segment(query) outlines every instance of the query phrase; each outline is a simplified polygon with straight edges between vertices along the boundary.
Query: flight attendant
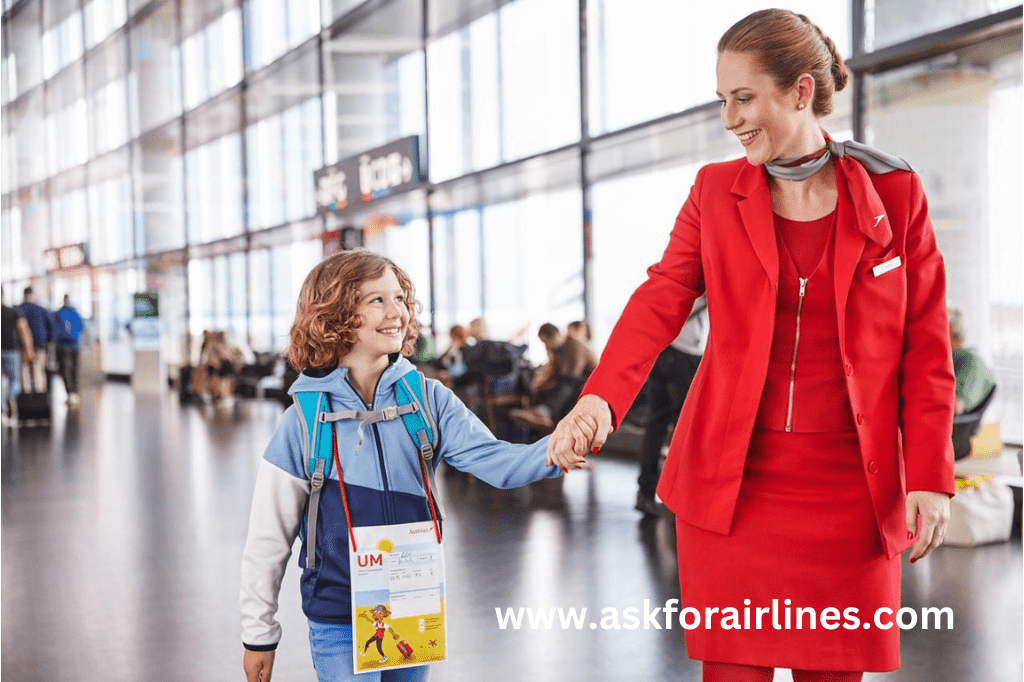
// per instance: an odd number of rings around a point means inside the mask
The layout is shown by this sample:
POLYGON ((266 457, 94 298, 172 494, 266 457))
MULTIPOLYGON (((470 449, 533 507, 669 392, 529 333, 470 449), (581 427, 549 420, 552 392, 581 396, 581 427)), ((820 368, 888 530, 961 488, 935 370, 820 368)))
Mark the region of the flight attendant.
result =
POLYGON ((900 159, 856 143, 833 141, 818 123, 850 76, 832 41, 805 16, 775 9, 756 12, 727 30, 718 44, 717 78, 723 125, 742 143, 747 158, 704 166, 679 214, 666 251, 628 302, 576 407, 557 427, 547 449, 551 462, 564 467, 581 466, 588 448, 595 452, 626 413, 660 351, 677 335, 696 298, 706 291, 711 330, 703 360, 685 403, 657 492, 676 517, 682 603, 701 615, 700 627, 686 630, 687 654, 703 662, 703 680, 771 680, 775 667, 792 668, 796 682, 861 680, 863 671, 890 671, 899 667, 899 627, 887 627, 900 607, 901 554, 910 547, 909 562, 919 561, 941 543, 954 490, 951 440, 954 388, 945 299, 945 274, 919 177, 900 159))

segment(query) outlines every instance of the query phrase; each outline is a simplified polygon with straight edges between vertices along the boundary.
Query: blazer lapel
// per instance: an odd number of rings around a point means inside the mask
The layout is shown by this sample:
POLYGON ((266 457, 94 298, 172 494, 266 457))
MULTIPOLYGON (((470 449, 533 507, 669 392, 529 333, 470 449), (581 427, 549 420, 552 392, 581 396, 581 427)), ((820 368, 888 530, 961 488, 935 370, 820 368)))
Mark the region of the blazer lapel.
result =
POLYGON ((834 266, 835 291, 840 343, 844 346, 845 332, 845 315, 849 291, 858 262, 869 239, 883 246, 887 245, 892 237, 891 227, 884 207, 866 171, 858 162, 845 158, 836 158, 835 164, 838 189, 837 208, 837 221, 834 266))
POLYGON ((737 203, 747 235, 757 256, 773 285, 778 285, 779 271, 778 249, 775 233, 770 191, 763 167, 748 164, 743 165, 731 189, 732 193, 739 197, 737 203))

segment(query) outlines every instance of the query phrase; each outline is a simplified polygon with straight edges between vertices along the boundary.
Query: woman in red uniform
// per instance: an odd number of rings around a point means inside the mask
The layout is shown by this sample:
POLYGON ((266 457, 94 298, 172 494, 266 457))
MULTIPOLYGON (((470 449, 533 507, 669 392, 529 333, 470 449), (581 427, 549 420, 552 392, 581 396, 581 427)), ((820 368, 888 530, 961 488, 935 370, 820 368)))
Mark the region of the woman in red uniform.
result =
POLYGON ((861 680, 862 671, 889 671, 899 667, 899 628, 889 625, 899 608, 900 556, 909 546, 911 563, 927 555, 941 542, 954 492, 951 441, 954 389, 945 305, 945 276, 920 181, 904 161, 862 145, 832 141, 817 121, 831 111, 833 93, 845 86, 849 74, 832 41, 804 16, 781 10, 764 10, 737 22, 719 41, 717 72, 723 124, 743 145, 747 158, 703 167, 677 220, 664 255, 629 301, 576 408, 558 426, 548 448, 553 464, 579 467, 588 449, 596 451, 630 406, 659 352, 677 335, 695 299, 706 290, 711 329, 705 354, 674 435, 657 493, 676 514, 682 605, 701 617, 700 626, 686 631, 688 655, 703 661, 704 680, 771 680, 775 667, 793 668, 796 682, 861 680))

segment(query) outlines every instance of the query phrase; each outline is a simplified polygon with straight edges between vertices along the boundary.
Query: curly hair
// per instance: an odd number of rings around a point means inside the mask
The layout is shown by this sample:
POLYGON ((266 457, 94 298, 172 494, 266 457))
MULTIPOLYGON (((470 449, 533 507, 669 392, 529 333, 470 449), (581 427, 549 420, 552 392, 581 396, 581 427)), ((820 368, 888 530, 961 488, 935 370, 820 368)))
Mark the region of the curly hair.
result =
POLYGON ((815 92, 812 104, 813 113, 820 118, 833 112, 833 94, 845 88, 849 78, 849 71, 833 41, 815 24, 804 15, 781 9, 767 9, 752 13, 729 28, 719 41, 718 52, 736 52, 756 55, 763 69, 771 76, 779 88, 786 89, 794 85, 801 74, 810 74, 815 82, 815 92))
POLYGON ((420 331, 420 324, 416 317, 419 310, 412 279, 390 259, 365 249, 355 249, 334 254, 316 265, 307 276, 300 290, 295 317, 290 329, 290 339, 287 355, 290 366, 299 371, 312 368, 336 368, 354 346, 361 321, 357 311, 362 283, 382 277, 389 268, 395 274, 403 291, 409 314, 409 321, 403 341, 402 354, 408 355, 412 353, 420 331))

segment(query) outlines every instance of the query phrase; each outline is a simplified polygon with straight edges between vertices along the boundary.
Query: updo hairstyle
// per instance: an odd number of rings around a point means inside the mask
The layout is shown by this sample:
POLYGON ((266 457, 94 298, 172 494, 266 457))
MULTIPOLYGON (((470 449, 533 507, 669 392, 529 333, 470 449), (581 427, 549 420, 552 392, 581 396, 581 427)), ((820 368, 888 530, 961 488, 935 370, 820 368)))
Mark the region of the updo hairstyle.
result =
POLYGON ((851 76, 833 41, 816 25, 804 15, 781 9, 767 9, 752 13, 729 28, 718 42, 718 53, 729 52, 753 55, 757 58, 763 70, 770 75, 780 89, 792 88, 802 74, 810 74, 816 83, 812 106, 813 113, 820 118, 833 112, 833 93, 843 90, 851 76))

